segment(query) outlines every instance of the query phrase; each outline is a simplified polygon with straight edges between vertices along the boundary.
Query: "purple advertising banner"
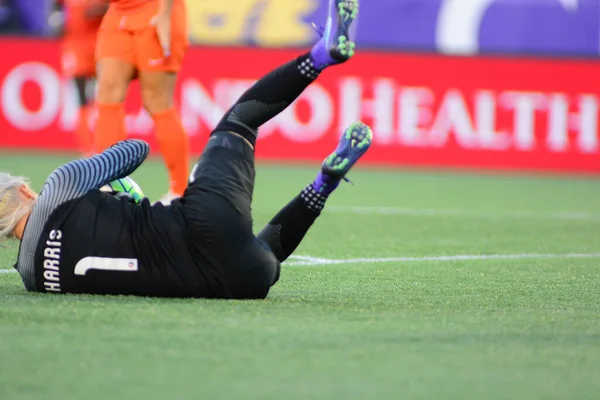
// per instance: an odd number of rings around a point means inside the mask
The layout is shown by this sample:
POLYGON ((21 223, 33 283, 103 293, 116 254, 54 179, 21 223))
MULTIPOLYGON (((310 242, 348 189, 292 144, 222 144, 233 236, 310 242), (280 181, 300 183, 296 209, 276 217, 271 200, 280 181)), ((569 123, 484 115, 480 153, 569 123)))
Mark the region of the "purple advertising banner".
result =
MULTIPOLYGON (((395 48, 435 51, 452 54, 497 53, 517 53, 598 56, 600 46, 600 0, 373 0, 362 4, 359 24, 358 41, 363 47, 397 49, 395 48)), ((324 0, 312 18, 323 21, 328 3, 324 0)))
POLYGON ((48 24, 49 11, 52 4, 52 0, 0 0, 0 31, 8 33, 15 33, 31 35, 47 35, 52 32, 48 24))
MULTIPOLYGON (((361 46, 367 48, 415 50, 455 54, 498 53, 543 54, 582 56, 595 56, 599 53, 600 21, 600 0, 362 0, 360 9, 358 41, 361 46)), ((310 44, 316 38, 310 27, 310 22, 323 23, 326 19, 329 0, 238 0, 231 2, 188 0, 191 33, 192 39, 199 43, 214 44, 227 44, 242 43, 268 47, 281 47, 310 44)))
MULTIPOLYGON (((410 50, 456 54, 499 53, 597 57, 600 52, 600 0, 361 0, 357 43, 364 48, 410 50)), ((186 0, 189 14, 190 37, 195 43, 217 45, 254 45, 264 47, 284 47, 307 46, 317 38, 309 23, 323 24, 326 20, 329 0, 239 0, 231 1, 199 0, 186 0)), ((0 0, 0 25, 32 34, 46 34, 50 31, 47 25, 49 0, 0 0)))

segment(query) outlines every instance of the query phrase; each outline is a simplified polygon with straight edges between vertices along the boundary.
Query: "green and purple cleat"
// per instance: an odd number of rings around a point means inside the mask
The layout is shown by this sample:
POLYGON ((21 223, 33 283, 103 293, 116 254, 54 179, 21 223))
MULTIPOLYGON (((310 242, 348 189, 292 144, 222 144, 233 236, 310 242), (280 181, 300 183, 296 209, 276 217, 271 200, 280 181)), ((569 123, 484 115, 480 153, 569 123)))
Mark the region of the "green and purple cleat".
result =
POLYGON ((341 136, 338 146, 334 152, 326 158, 321 167, 321 171, 313 183, 313 188, 319 193, 328 194, 335 190, 342 179, 348 180, 346 175, 352 167, 366 152, 372 143, 373 135, 371 128, 362 122, 356 122, 348 127, 341 136))
POLYGON ((313 22, 313 25, 322 36, 321 40, 315 45, 311 51, 311 57, 316 68, 320 70, 328 66, 345 62, 355 54, 355 44, 352 37, 351 30, 352 24, 358 16, 359 6, 358 0, 329 0, 329 14, 327 22, 324 28, 318 28, 313 22))

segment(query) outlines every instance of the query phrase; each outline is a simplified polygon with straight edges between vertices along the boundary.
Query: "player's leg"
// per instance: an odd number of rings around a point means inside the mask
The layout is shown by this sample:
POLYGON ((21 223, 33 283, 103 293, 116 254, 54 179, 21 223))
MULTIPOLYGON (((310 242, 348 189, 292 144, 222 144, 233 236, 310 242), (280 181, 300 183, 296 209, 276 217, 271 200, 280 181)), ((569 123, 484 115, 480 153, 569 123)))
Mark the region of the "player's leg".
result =
POLYGON ((332 7, 335 18, 330 18, 324 35, 310 52, 277 68, 260 79, 241 96, 215 127, 200 159, 194 168, 190 177, 190 183, 202 180, 201 184, 205 191, 208 185, 218 186, 222 191, 225 186, 238 190, 249 211, 254 183, 254 148, 257 138, 259 127, 283 111, 316 79, 321 71, 327 67, 347 61, 354 53, 349 36, 351 23, 357 16, 358 0, 329 0, 337 7, 332 7), (248 149, 238 148, 240 144, 248 147, 248 149), (353 51, 344 51, 349 47, 353 51), (233 166, 225 165, 232 162, 233 166))
MULTIPOLYGON (((329 20, 323 36, 310 52, 274 70, 256 82, 250 89, 246 91, 221 120, 211 135, 203 154, 193 171, 190 180, 192 188, 191 192, 199 190, 217 193, 232 203, 248 221, 247 225, 251 230, 251 206, 254 183, 254 146, 256 142, 259 127, 281 112, 295 100, 317 77, 322 70, 329 66, 344 62, 353 55, 353 46, 349 36, 351 23, 357 17, 358 5, 357 0, 331 0, 333 16, 329 20)), ((285 250, 279 251, 273 242, 274 248, 284 260, 287 256, 287 249, 296 247, 318 214, 305 206, 300 196, 274 219, 274 226, 279 225, 279 220, 284 218, 286 237, 293 232, 294 239, 286 240, 285 250), (291 228, 290 220, 300 220, 304 214, 308 223, 299 222, 300 226, 291 228), (297 244, 287 245, 288 242, 297 244)), ((266 230, 262 237, 268 237, 266 230)))
POLYGON ((372 130, 366 125, 359 122, 350 126, 341 136, 339 145, 332 154, 325 159, 320 171, 314 181, 308 185, 270 221, 266 227, 258 234, 258 238, 267 244, 280 262, 285 261, 297 247, 324 207, 327 199, 335 190, 351 168, 367 151, 372 141, 372 130))
POLYGON ((183 127, 180 116, 174 106, 174 94, 177 76, 175 72, 140 71, 140 81, 144 106, 154 121, 156 137, 169 174, 169 186, 168 193, 161 201, 167 205, 173 198, 180 197, 186 189, 188 180, 190 159, 189 150, 189 139, 183 127))
POLYGON ((125 126, 125 114, 124 103, 128 87, 135 74, 135 60, 133 50, 133 34, 122 26, 123 17, 111 6, 104 17, 102 25, 98 33, 98 39, 96 47, 97 75, 98 75, 96 105, 98 112, 94 134, 96 152, 100 152, 126 137, 125 126))
POLYGON ((326 67, 344 62, 353 55, 353 46, 348 45, 351 23, 357 17, 358 0, 329 0, 337 7, 332 7, 333 17, 329 19, 328 25, 323 36, 310 52, 277 68, 260 79, 241 96, 215 127, 200 159, 194 168, 190 177, 190 184, 201 181, 197 186, 201 186, 203 190, 218 193, 228 192, 222 196, 233 201, 250 217, 250 208, 254 183, 254 147, 256 143, 259 127, 283 111, 311 84, 326 67), (345 51, 346 48, 352 48, 352 51, 345 51))
POLYGON ((248 90, 241 97, 225 115, 213 132, 231 131, 240 134, 254 147, 257 137, 259 127, 283 111, 313 82, 326 67, 338 64, 347 61, 354 53, 354 44, 351 40, 350 33, 350 27, 358 13, 358 0, 330 0, 332 15, 321 39, 310 52, 274 70, 259 80, 248 90))
POLYGON ((134 68, 132 64, 115 58, 103 58, 98 61, 98 88, 96 100, 96 106, 98 113, 95 128, 95 151, 99 153, 116 143, 126 138, 125 125, 125 112, 124 103, 128 86, 134 74, 134 68))
POLYGON ((92 130, 89 124, 92 111, 92 105, 90 104, 90 100, 87 94, 88 83, 93 79, 86 76, 76 76, 74 79, 76 87, 79 107, 78 116, 78 124, 76 128, 76 134, 81 153, 86 157, 92 154, 94 150, 92 130))
MULTIPOLYGON (((200 231, 206 233, 212 231, 213 235, 203 237, 205 247, 208 242, 212 245, 211 252, 216 258, 221 259, 226 267, 221 272, 230 298, 241 299, 261 299, 266 297, 270 288, 279 280, 281 263, 287 259, 297 247, 321 212, 327 199, 333 192, 352 167, 367 152, 372 140, 372 133, 369 127, 360 122, 352 125, 342 134, 338 147, 323 163, 320 171, 314 181, 303 189, 300 194, 283 208, 255 238, 252 234, 252 223, 249 204, 251 199, 250 184, 246 185, 245 195, 240 196, 240 190, 229 190, 217 191, 222 197, 202 205, 208 208, 203 212, 190 213, 192 219, 200 221, 205 225, 200 231)), ((222 153, 208 152, 207 157, 215 157, 214 162, 199 163, 200 168, 209 168, 203 171, 203 175, 211 173, 222 179, 227 174, 246 172, 249 180, 253 182, 254 167, 249 150, 240 137, 231 135, 225 137, 221 132, 214 135, 216 141, 229 140, 230 144, 225 148, 219 150, 219 146, 209 142, 208 146, 215 146, 216 151, 222 153), (245 153, 246 157, 233 158, 227 163, 219 163, 220 157, 233 157, 236 152, 245 153), (223 168, 230 168, 232 171, 220 171, 219 165, 223 168)), ((191 191, 213 190, 210 184, 205 186, 204 181, 198 185, 192 185, 191 191)))
POLYGON ((91 112, 87 92, 87 88, 88 80, 95 75, 94 51, 88 48, 90 41, 94 43, 94 39, 88 40, 82 38, 66 37, 63 41, 62 68, 63 74, 73 80, 75 85, 78 103, 78 113, 79 115, 78 124, 75 130, 75 134, 81 153, 85 156, 91 155, 93 151, 93 142, 92 133, 89 123, 89 117, 91 112))
POLYGON ((177 74, 181 69, 185 53, 188 46, 185 6, 183 1, 175 1, 172 10, 172 33, 171 54, 168 58, 163 56, 163 51, 154 28, 150 27, 136 33, 135 40, 136 62, 139 72, 143 104, 155 123, 155 131, 157 140, 169 174, 170 183, 168 192, 161 201, 166 205, 174 198, 181 196, 185 190, 188 182, 190 158, 189 153, 189 139, 183 127, 180 116, 174 106, 174 96, 177 74))

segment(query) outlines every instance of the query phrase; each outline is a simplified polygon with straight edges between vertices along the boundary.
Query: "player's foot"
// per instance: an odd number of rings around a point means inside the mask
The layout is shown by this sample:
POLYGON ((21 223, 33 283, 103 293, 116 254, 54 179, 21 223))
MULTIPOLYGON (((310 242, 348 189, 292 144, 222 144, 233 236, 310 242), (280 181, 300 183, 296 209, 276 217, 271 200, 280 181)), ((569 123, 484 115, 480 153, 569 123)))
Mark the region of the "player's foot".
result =
POLYGON ((371 144, 373 136, 371 128, 362 122, 356 122, 346 129, 342 135, 338 146, 334 152, 326 158, 322 165, 321 172, 313 184, 313 186, 317 192, 324 193, 331 193, 338 186, 341 179, 345 179, 346 175, 352 167, 366 152, 371 144))
POLYGON ((329 0, 329 14, 327 22, 321 33, 322 37, 320 41, 315 45, 311 51, 311 56, 316 68, 320 70, 328 66, 338 64, 346 61, 354 55, 355 51, 355 44, 351 37, 351 25, 358 15, 359 8, 359 4, 358 0, 329 0))
POLYGON ((164 205, 167 206, 171 204, 174 200, 179 198, 181 196, 176 195, 170 191, 166 194, 157 202, 155 204, 159 203, 164 205))
POLYGON ((356 122, 348 127, 341 136, 340 141, 336 149, 324 162, 322 166, 322 172, 330 176, 340 179, 344 177, 355 163, 366 153, 371 144, 373 135, 370 127, 361 122, 356 122))

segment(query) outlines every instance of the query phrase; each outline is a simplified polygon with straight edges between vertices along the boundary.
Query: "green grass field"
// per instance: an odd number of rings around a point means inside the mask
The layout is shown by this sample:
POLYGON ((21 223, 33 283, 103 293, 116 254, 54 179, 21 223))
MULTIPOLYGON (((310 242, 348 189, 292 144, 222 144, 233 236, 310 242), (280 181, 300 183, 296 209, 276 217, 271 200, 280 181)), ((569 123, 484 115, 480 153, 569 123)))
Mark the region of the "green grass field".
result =
MULTIPOLYGON (((297 251, 298 256, 283 268, 282 278, 266 301, 242 302, 27 294, 15 273, 0 273, 0 399, 429 399, 598 399, 600 388, 600 181, 588 179, 358 169, 350 175, 356 186, 345 184, 330 198, 329 207, 297 251)), ((314 176, 316 167, 261 165, 258 170, 254 209, 257 230, 314 176)), ((0 153, 0 170, 31 176, 38 189, 49 172, 68 158, 0 153)), ((151 198, 164 192, 167 178, 161 163, 152 159, 133 176, 151 198)), ((0 269, 11 270, 17 247, 12 243, 8 249, 0 249, 0 269)))

